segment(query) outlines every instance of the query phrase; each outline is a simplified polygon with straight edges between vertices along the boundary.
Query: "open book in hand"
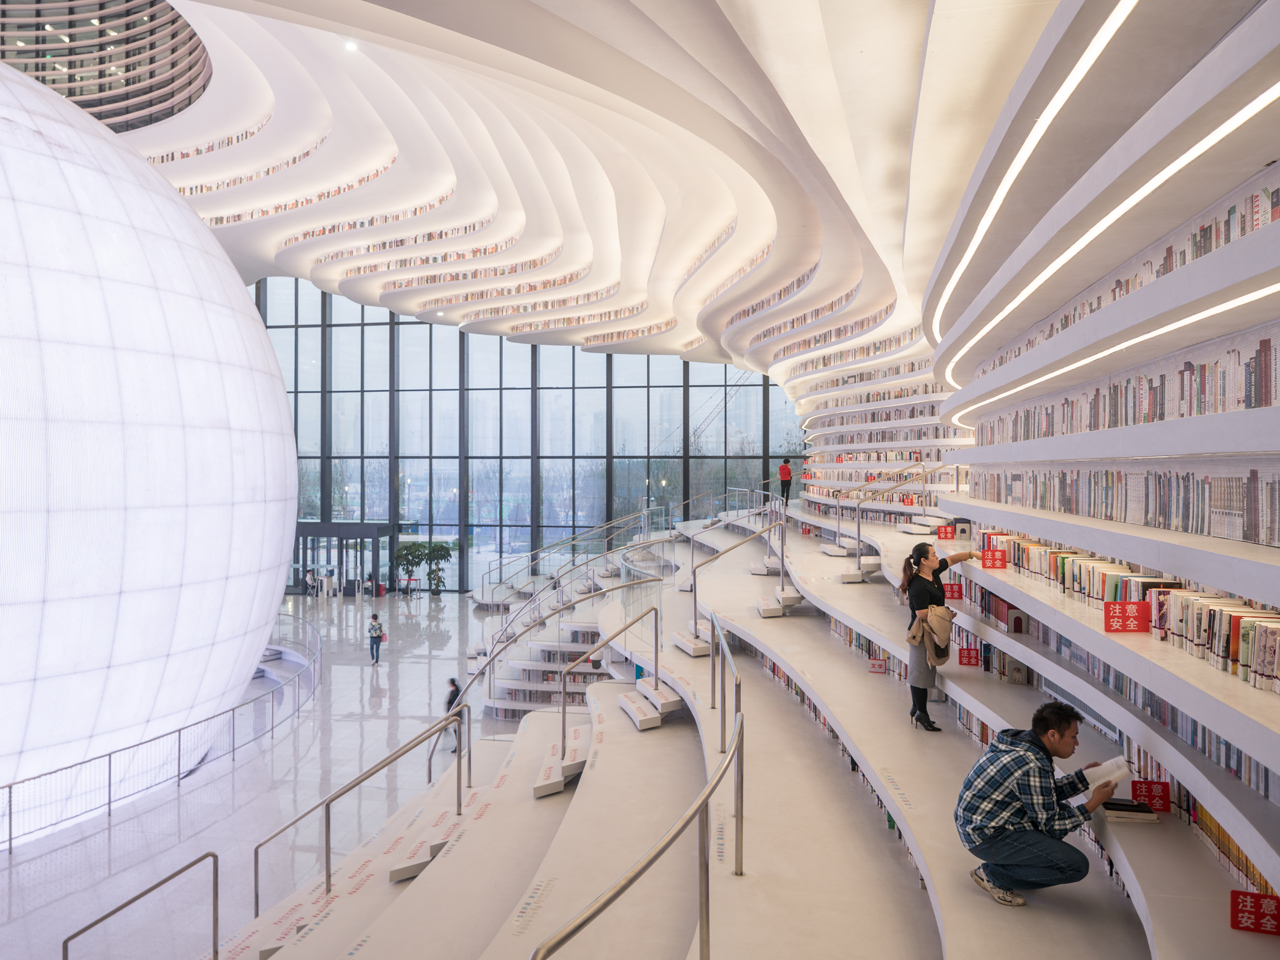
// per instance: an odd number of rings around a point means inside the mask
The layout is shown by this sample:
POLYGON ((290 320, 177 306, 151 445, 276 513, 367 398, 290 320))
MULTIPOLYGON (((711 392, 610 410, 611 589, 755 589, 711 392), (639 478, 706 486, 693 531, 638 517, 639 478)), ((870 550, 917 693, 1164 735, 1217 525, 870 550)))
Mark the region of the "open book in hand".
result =
POLYGON ((1113 786, 1117 786, 1132 776, 1127 763, 1122 756, 1116 756, 1102 763, 1098 766, 1083 770, 1090 790, 1095 788, 1104 781, 1110 781, 1113 786))

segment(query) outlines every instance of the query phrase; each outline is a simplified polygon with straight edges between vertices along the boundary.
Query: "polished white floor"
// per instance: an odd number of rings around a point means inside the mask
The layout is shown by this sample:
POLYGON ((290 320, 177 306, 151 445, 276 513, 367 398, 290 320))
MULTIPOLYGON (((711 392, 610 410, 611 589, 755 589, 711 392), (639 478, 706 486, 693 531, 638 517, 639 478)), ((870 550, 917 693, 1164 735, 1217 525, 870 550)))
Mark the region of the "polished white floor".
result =
MULTIPOLYGON (((221 936, 228 937, 252 916, 252 850, 261 839, 414 736, 443 712, 450 676, 464 683, 466 646, 480 635, 480 617, 465 599, 450 593, 440 598, 314 601, 288 597, 283 610, 305 616, 322 631, 325 657, 322 685, 298 722, 231 759, 223 759, 116 809, 113 817, 99 816, 18 846, 10 857, 0 851, 0 959, 57 958, 64 938, 190 860, 211 849, 220 856, 221 936), (370 663, 366 629, 371 612, 378 612, 389 636, 377 668, 370 663)), ((140 960, 186 960, 210 952, 210 875, 208 862, 72 943, 70 957, 140 960)), ((426 783, 424 749, 407 757, 335 804, 333 840, 335 858, 373 830, 426 783)), ((318 870, 323 852, 322 817, 319 812, 263 849, 263 905, 276 900, 318 870)), ((517 724, 475 716, 472 736, 509 736, 517 724)), ((434 762, 438 772, 449 764, 448 736, 434 762)))

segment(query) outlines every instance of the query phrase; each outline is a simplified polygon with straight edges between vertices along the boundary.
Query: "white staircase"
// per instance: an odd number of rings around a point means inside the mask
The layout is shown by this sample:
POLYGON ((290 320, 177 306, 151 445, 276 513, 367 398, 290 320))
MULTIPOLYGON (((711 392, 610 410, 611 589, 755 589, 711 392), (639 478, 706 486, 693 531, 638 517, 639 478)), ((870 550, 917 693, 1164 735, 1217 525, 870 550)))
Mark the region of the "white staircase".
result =
POLYGON ((681 630, 675 630, 670 633, 671 645, 692 657, 701 657, 709 655, 711 647, 707 639, 693 637, 691 633, 681 630))

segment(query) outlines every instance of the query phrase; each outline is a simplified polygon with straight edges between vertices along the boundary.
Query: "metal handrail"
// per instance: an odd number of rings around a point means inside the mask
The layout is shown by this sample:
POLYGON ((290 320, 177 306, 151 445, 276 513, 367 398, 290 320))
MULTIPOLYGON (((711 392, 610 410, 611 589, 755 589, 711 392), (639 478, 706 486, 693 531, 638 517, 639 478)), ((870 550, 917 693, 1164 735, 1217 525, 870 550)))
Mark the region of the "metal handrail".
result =
POLYGON ((659 614, 657 606, 651 606, 616 631, 600 641, 561 672, 561 708, 562 736, 560 757, 563 761, 567 744, 567 676, 574 668, 591 659, 593 655, 612 642, 650 614, 654 614, 654 629, 655 659, 654 664, 655 692, 657 691, 658 674, 659 614))
MULTIPOLYGON (((258 918, 260 909, 260 851, 262 847, 322 807, 326 808, 326 858, 329 850, 328 835, 328 802, 345 793, 347 789, 369 778, 362 773, 355 779, 301 813, 256 845, 254 849, 254 917, 258 918)), ((395 751, 368 772, 370 776, 421 744, 451 723, 461 723, 452 711, 450 714, 417 735, 405 745, 395 751)), ((461 777, 461 756, 457 768, 459 810, 460 815, 461 777)), ((326 863, 326 893, 329 889, 328 880, 329 872, 326 863)))
MULTIPOLYGON (((764 535, 776 527, 785 525, 785 520, 775 522, 721 550, 711 557, 705 559, 694 565, 692 569, 692 589, 694 638, 699 639, 699 622, 697 598, 697 571, 702 567, 722 557, 733 550, 760 536, 764 535)), ((713 644, 711 654, 711 709, 716 709, 715 682, 715 648, 713 644)))
MULTIPOLYGON (((727 663, 734 676, 735 705, 734 710, 735 715, 741 714, 741 677, 737 669, 716 613, 712 610, 711 615, 713 642, 718 634, 718 643, 722 660, 720 694, 721 705, 726 702, 725 680, 726 674, 722 664, 727 663)), ((726 752, 726 710, 721 709, 721 734, 720 753, 726 752)), ((741 822, 739 821, 738 849, 741 850, 741 822)), ((741 863, 739 859, 737 874, 741 875, 741 863)))
POLYGON ((218 855, 210 850, 149 887, 69 936, 62 942, 62 960, 69 960, 69 946, 72 941, 194 867, 206 859, 212 859, 212 960, 218 960, 219 952, 218 924, 219 904, 219 864, 218 855))
MULTIPOLYGON (((313 670, 311 692, 313 696, 323 674, 323 642, 317 627, 300 615, 279 613, 276 617, 289 617, 304 624, 314 632, 315 648, 303 646, 309 658, 293 676, 274 687, 229 709, 205 719, 104 754, 6 784, 0 784, 0 790, 7 793, 7 851, 12 856, 15 841, 13 797, 14 788, 79 767, 84 767, 107 760, 107 795, 105 804, 108 817, 112 816, 115 799, 112 790, 114 779, 112 773, 113 757, 118 754, 134 751, 170 737, 177 737, 176 770, 172 776, 166 776, 127 795, 132 796, 172 779, 180 782, 185 775, 182 762, 182 732, 205 727, 229 715, 231 719, 230 754, 234 760, 237 747, 235 732, 235 714, 266 697, 271 697, 271 724, 269 729, 246 742, 251 743, 269 734, 274 738, 274 732, 279 723, 300 712, 303 705, 301 690, 301 676, 309 669, 313 670), (295 683, 295 712, 277 720, 275 712, 275 695, 290 683, 295 683)), ((69 814, 28 832, 32 833, 99 808, 104 803, 69 814)))
MULTIPOLYGON (((838 493, 834 498, 834 503, 836 515, 836 529, 835 534, 836 544, 839 545, 841 520, 840 505, 841 500, 850 498, 877 483, 883 482, 882 478, 864 482, 859 486, 846 491, 842 494, 838 493)), ((918 466, 923 467, 923 463, 912 463, 900 470, 890 471, 891 473, 902 474, 906 473, 918 466)), ((922 478, 935 470, 947 465, 939 465, 921 474, 922 478)), ((907 478, 903 483, 910 482, 911 478, 907 478)))
MULTIPOLYGON (((855 516, 856 528, 855 537, 857 541, 856 569, 860 575, 862 571, 862 543, 860 534, 862 510, 865 503, 875 500, 911 482, 911 477, 892 486, 876 492, 870 496, 859 498, 855 506, 855 516)), ((922 485, 926 476, 938 470, 956 466, 951 464, 941 464, 926 470, 922 470, 920 477, 922 485)))
MULTIPOLYGON (((600 539, 599 530, 631 520, 636 521, 607 535, 603 539, 610 539, 638 524, 642 511, 599 524, 585 531, 531 551, 522 558, 513 558, 509 561, 497 561, 500 569, 506 563, 520 563, 523 559, 524 567, 529 567, 541 559, 541 555, 555 548, 565 546, 582 539, 600 539)), ((518 575, 518 569, 515 573, 501 575, 497 582, 501 583, 510 577, 518 575)), ((485 576, 493 572, 492 567, 485 576)))
MULTIPOLYGON (((434 724, 407 745, 397 750, 324 800, 325 864, 325 894, 331 893, 331 807, 334 802, 384 769, 419 745, 423 738, 442 732, 448 725, 454 725, 458 743, 462 743, 462 720, 460 711, 454 710, 434 724)), ((456 795, 456 815, 462 816, 462 758, 460 754, 456 767, 457 776, 456 795)), ((470 764, 468 764, 468 788, 470 788, 470 764)), ((469 721, 469 706, 463 704, 467 709, 469 721)), ((431 771, 428 766, 428 779, 431 771)))
MULTIPOLYGON (((726 754, 704 788, 685 812, 658 842, 618 880, 582 911, 536 947, 530 955, 530 960, 545 960, 555 954, 618 899, 676 842, 697 816, 698 820, 700 921, 699 926, 699 955, 702 960, 710 960, 710 918, 709 857, 710 829, 708 806, 711 796, 726 776, 731 760, 736 762, 736 812, 741 830, 742 805, 744 717, 738 714, 726 754)), ((736 869, 734 875, 741 875, 741 869, 736 869)))
MULTIPOLYGON (((465 714, 465 718, 462 722, 462 729, 466 729, 466 748, 463 753, 460 737, 456 741, 456 748, 459 752, 459 764, 464 754, 467 761, 467 788, 472 787, 471 776, 471 744, 472 740, 471 719, 471 709, 469 704, 461 702, 461 690, 453 705, 442 720, 446 719, 457 714, 465 714)), ((428 783, 432 782, 432 767, 434 755, 444 730, 441 730, 434 739, 427 760, 427 769, 428 783)))

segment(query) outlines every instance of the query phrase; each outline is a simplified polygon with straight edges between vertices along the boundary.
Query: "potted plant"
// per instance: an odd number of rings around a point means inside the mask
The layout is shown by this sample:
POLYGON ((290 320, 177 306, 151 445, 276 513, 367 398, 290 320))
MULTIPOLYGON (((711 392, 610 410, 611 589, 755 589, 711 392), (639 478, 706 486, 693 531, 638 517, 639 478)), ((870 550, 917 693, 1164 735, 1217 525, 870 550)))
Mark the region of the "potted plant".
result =
POLYGON ((433 541, 428 546, 425 562, 428 566, 427 578, 432 596, 439 596, 446 580, 441 566, 452 560, 452 547, 447 543, 433 541))
MULTIPOLYGON (((420 541, 414 541, 401 544, 395 553, 393 567, 405 577, 410 577, 417 568, 424 564, 429 562, 432 544, 420 541)), ((406 593, 411 585, 406 585, 406 593)))

